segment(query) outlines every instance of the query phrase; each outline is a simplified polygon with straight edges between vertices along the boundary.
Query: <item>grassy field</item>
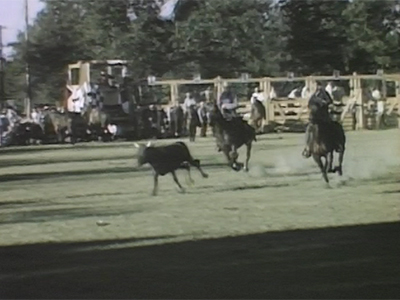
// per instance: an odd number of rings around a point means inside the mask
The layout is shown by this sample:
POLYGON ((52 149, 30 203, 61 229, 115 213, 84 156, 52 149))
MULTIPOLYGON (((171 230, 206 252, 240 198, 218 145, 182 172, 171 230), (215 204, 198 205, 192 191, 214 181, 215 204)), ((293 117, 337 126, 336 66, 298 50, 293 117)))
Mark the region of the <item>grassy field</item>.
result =
MULTIPOLYGON (((161 177, 158 197, 150 196, 153 182, 150 167, 137 168, 133 144, 125 142, 38 146, 0 149, 0 298, 293 298, 306 297, 329 298, 397 298, 400 293, 400 239, 400 133, 397 129, 383 131, 349 132, 343 179, 331 174, 331 187, 326 188, 315 162, 301 158, 303 134, 264 135, 254 144, 249 173, 232 171, 226 166, 222 154, 216 152, 212 138, 199 139, 194 143, 188 143, 194 157, 199 158, 210 177, 204 180, 194 168, 192 176, 196 182, 192 187, 186 184, 184 171, 178 171, 178 178, 186 188, 186 194, 179 194, 170 175, 161 177), (99 221, 105 222, 108 226, 98 226, 99 221)), ((243 161, 245 149, 241 149, 239 160, 243 161)), ((157 141, 158 145, 172 141, 157 141)))

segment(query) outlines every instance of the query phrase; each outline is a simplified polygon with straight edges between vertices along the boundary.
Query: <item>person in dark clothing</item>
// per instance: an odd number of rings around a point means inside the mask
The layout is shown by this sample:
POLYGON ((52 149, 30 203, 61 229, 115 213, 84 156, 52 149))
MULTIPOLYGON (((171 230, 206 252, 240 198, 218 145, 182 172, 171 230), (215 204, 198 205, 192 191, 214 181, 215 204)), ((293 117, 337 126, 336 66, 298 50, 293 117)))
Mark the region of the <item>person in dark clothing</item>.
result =
POLYGON ((331 122, 332 120, 329 113, 329 105, 333 104, 333 100, 329 94, 319 82, 317 88, 314 94, 310 98, 308 102, 309 116, 309 122, 306 129, 305 142, 305 147, 303 151, 303 155, 306 159, 311 156, 310 145, 312 138, 311 130, 313 125, 322 122, 322 123, 331 122))
POLYGON ((236 112, 235 109, 237 108, 238 104, 237 98, 234 92, 233 92, 228 84, 224 84, 224 90, 221 94, 218 100, 218 106, 222 113, 223 113, 224 117, 232 117, 236 116, 236 112))

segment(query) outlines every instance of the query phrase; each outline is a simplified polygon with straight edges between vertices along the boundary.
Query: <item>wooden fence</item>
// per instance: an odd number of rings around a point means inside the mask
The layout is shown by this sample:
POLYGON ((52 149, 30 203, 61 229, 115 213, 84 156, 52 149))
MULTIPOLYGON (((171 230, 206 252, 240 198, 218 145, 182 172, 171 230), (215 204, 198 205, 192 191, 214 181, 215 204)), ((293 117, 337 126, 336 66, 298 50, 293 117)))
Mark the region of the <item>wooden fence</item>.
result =
MULTIPOLYGON (((214 79, 196 80, 164 80, 158 81, 156 80, 150 84, 157 86, 169 86, 170 92, 170 100, 168 105, 174 105, 178 103, 179 99, 179 86, 186 85, 210 85, 214 87, 214 92, 217 98, 221 95, 224 85, 234 83, 247 84, 251 83, 258 84, 259 88, 263 91, 266 100, 267 118, 264 125, 287 126, 294 124, 302 126, 307 122, 308 118, 307 99, 298 98, 294 99, 282 98, 270 99, 270 93, 274 83, 291 81, 296 82, 304 82, 310 93, 314 92, 317 86, 316 82, 337 81, 348 81, 350 91, 348 95, 343 98, 341 103, 337 107, 337 119, 342 122, 346 130, 352 130, 370 129, 375 126, 375 121, 374 104, 364 96, 362 81, 368 81, 375 80, 381 82, 381 93, 386 102, 386 119, 390 126, 400 126, 400 74, 364 75, 353 73, 352 75, 334 76, 316 76, 296 77, 290 78, 286 77, 274 78, 269 77, 244 79, 236 78, 224 78, 218 77, 214 79), (395 82, 395 94, 391 97, 387 97, 387 91, 386 87, 388 82, 395 82)), ((245 113, 250 111, 250 104, 249 99, 244 99, 245 108, 241 111, 245 113)))

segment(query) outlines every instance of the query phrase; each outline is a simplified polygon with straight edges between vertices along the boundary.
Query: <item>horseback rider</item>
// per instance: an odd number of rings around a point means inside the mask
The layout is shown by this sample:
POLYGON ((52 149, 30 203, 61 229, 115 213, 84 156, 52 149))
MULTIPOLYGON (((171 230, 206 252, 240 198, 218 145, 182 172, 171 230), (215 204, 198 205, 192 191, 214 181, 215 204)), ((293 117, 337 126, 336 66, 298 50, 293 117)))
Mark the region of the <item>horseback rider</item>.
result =
POLYGON ((306 145, 303 151, 303 155, 306 159, 311 156, 311 149, 310 145, 312 140, 312 136, 311 131, 313 125, 320 123, 326 123, 332 122, 329 111, 329 105, 333 104, 333 101, 330 95, 325 89, 320 82, 317 82, 317 87, 315 92, 310 98, 308 102, 308 108, 310 112, 309 115, 309 122, 306 129, 306 145))
POLYGON ((224 83, 224 89, 222 93, 219 98, 218 105, 218 106, 222 113, 225 118, 230 118, 235 117, 237 116, 236 111, 237 106, 238 108, 238 103, 237 98, 233 91, 232 91, 230 86, 226 83, 224 83))

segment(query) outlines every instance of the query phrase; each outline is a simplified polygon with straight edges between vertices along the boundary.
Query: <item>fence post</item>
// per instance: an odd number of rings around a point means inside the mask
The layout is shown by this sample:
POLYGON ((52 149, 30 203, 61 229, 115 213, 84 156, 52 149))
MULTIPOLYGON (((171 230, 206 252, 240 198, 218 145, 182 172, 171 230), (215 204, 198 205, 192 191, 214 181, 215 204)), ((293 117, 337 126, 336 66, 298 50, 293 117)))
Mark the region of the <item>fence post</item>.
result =
POLYGON ((316 83, 315 79, 311 76, 307 76, 305 81, 305 85, 309 94, 307 95, 310 96, 316 91, 316 83))
POLYGON ((383 77, 381 83, 382 81, 382 99, 387 99, 387 82, 385 77, 383 77))
POLYGON ((355 96, 354 83, 354 79, 352 76, 349 81, 349 87, 350 89, 349 98, 354 98, 355 96))
POLYGON ((176 106, 177 105, 179 101, 178 100, 178 84, 176 83, 171 83, 170 86, 170 94, 172 106, 176 106))
POLYGON ((397 123, 399 130, 400 128, 400 78, 395 81, 396 94, 397 108, 397 123))
POLYGON ((268 107, 268 111, 269 123, 277 121, 275 119, 275 108, 274 99, 270 97, 272 90, 274 90, 274 93, 276 96, 275 91, 270 78, 267 79, 268 91, 268 100, 269 98, 268 107))
POLYGON ((265 113, 266 111, 265 120, 265 124, 269 125, 269 116, 270 104, 269 93, 271 89, 271 84, 268 79, 267 77, 264 77, 260 83, 262 89, 264 94, 265 104, 265 113))
POLYGON ((215 79, 214 83, 214 87, 216 87, 217 91, 216 103, 218 103, 218 101, 222 93, 222 84, 223 84, 221 76, 217 76, 215 79))
POLYGON ((353 79, 354 97, 356 98, 356 102, 359 106, 357 121, 358 129, 365 129, 366 127, 365 113, 364 100, 361 84, 361 79, 357 74, 355 71, 353 74, 353 79))

